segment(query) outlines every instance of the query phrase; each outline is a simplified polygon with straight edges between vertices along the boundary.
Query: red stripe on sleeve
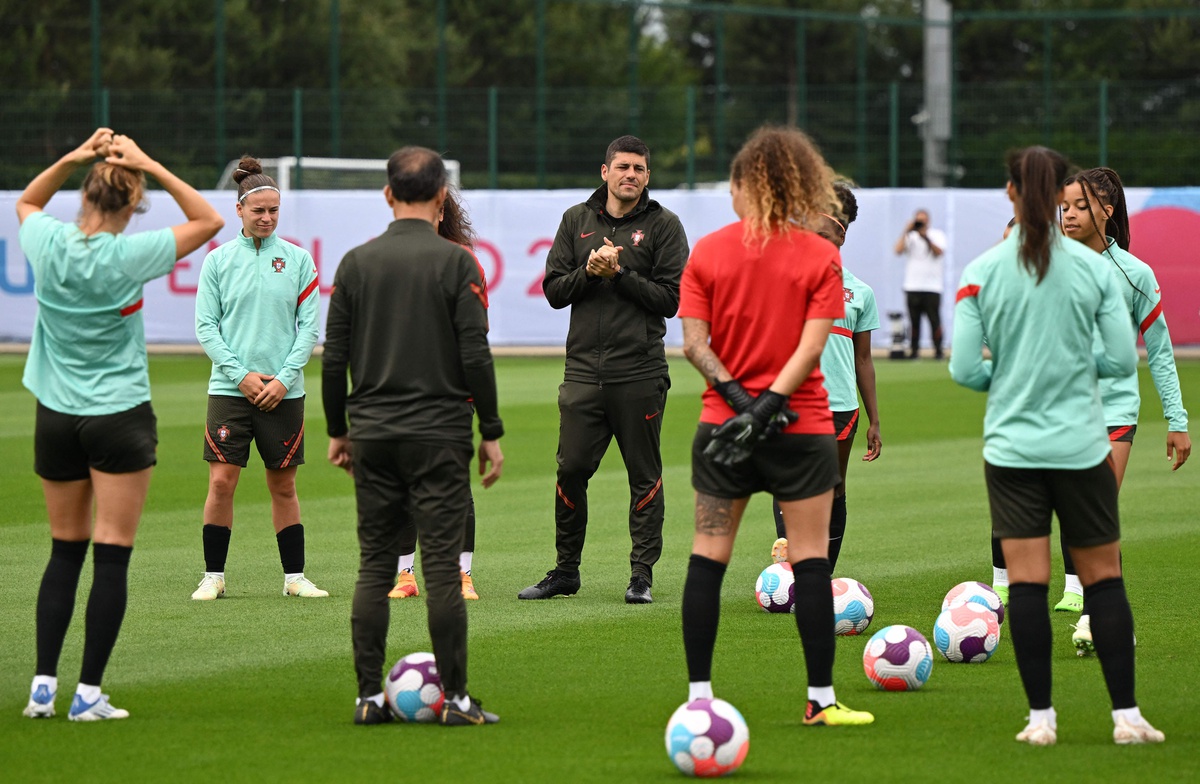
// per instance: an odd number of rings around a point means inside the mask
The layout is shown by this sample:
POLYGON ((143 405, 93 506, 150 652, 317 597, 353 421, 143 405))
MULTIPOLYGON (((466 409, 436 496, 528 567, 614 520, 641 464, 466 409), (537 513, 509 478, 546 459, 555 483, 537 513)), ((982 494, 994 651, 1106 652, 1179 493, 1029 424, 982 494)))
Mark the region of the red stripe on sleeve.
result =
POLYGON ((1140 332, 1143 336, 1147 330, 1158 318, 1162 313, 1162 303, 1160 301, 1146 318, 1140 325, 1140 332))
POLYGON ((122 317, 127 317, 137 312, 143 308, 144 302, 144 297, 133 304, 119 310, 119 312, 122 317))
POLYGON ((977 296, 980 290, 980 286, 976 285, 967 285, 958 290, 956 298, 956 303, 966 298, 977 296))
POLYGON ((853 332, 845 327, 833 326, 831 329, 831 334, 833 334, 851 338, 853 338, 853 332))
POLYGON ((299 296, 297 302, 297 306, 303 303, 305 299, 317 289, 319 283, 319 279, 314 279, 299 296))

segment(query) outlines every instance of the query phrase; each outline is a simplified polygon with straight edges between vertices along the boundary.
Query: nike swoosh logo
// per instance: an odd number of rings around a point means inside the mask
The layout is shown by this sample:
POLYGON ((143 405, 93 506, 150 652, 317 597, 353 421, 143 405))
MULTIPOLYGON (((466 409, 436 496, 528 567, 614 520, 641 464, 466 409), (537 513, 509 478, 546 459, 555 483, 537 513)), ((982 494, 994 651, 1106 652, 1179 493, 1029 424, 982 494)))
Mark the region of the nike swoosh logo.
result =
POLYGON ((295 439, 295 435, 294 435, 284 442, 283 440, 283 445, 286 447, 290 446, 292 441, 295 439))
POLYGON ((596 233, 594 230, 593 232, 585 233, 581 233, 580 238, 585 239, 591 236, 596 233))
POLYGON ((1160 293, 1161 289, 1162 288, 1156 288, 1155 291, 1156 294, 1160 293))
POLYGON ((645 415, 645 420, 650 420, 657 416, 661 412, 655 412, 649 415, 645 415))

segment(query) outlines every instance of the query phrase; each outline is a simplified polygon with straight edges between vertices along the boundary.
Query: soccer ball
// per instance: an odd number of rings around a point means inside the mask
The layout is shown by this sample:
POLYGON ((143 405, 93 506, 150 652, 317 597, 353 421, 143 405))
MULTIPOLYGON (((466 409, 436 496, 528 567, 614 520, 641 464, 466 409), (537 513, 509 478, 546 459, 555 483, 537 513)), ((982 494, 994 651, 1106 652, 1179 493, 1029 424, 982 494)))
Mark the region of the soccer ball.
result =
POLYGON ((1005 613, 1005 607, 998 594, 989 586, 983 582, 969 581, 957 585, 949 591, 944 599, 942 606, 943 611, 961 603, 970 602, 983 606, 990 610, 996 615, 998 623, 1003 624, 1005 613))
POLYGON ((422 652, 410 654, 400 659, 387 675, 384 686, 386 698, 393 711, 402 721, 428 723, 438 719, 444 700, 444 693, 433 654, 422 652))
POLYGON ((756 601, 763 610, 770 613, 789 613, 794 612, 794 578, 791 565, 787 563, 770 564, 757 578, 755 590, 756 601))
POLYGON ((866 587, 857 581, 846 578, 834 578, 831 582, 833 596, 835 620, 835 634, 851 636, 860 634, 867 629, 873 618, 874 605, 872 596, 866 587))
POLYGON ((666 729, 665 739, 668 756, 680 771, 689 776, 708 778, 727 775, 739 768, 747 755, 749 744, 749 733, 747 724, 738 710, 728 702, 718 699, 696 699, 683 704, 672 714, 666 729))
POLYGON ((934 628, 934 643, 948 661, 976 663, 988 660, 999 643, 1000 629, 997 616, 985 606, 971 600, 946 609, 937 618, 934 628))
POLYGON ((926 638, 919 632, 911 627, 903 625, 891 625, 880 630, 871 637, 864 650, 863 659, 864 670, 869 680, 882 690, 895 691, 912 691, 921 688, 929 679, 933 664, 932 650, 926 638))

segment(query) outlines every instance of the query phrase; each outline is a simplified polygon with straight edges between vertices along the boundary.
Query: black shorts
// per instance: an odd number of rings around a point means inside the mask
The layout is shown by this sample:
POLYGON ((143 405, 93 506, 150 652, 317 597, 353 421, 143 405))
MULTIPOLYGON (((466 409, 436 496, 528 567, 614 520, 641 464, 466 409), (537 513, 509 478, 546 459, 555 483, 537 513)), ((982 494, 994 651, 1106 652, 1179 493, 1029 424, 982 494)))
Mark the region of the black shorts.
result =
POLYGON ((857 431, 860 409, 855 409, 851 411, 841 412, 832 412, 835 433, 837 441, 853 441, 857 431))
POLYGON ((1107 427, 1110 442, 1122 442, 1133 443, 1137 428, 1136 424, 1132 425, 1107 427))
POLYGON ((243 467, 247 465, 251 440, 255 443, 266 469, 280 469, 304 464, 304 398, 284 399, 271 412, 263 412, 244 397, 209 396, 203 456, 206 461, 227 463, 243 467))
POLYGON ((781 434, 760 443, 748 460, 732 467, 717 466, 703 454, 717 425, 702 423, 698 427, 692 448, 692 484, 695 490, 714 497, 731 499, 748 497, 756 492, 768 492, 781 502, 795 501, 817 496, 836 487, 841 482, 836 441, 834 435, 781 434))
POLYGON ((109 415, 83 416, 66 414, 49 409, 39 402, 36 411, 34 447, 36 474, 51 481, 75 481, 89 478, 91 468, 104 473, 119 474, 137 472, 156 465, 156 417, 149 401, 125 411, 109 415))
POLYGON ((1120 537, 1117 484, 1110 457, 1092 468, 1079 470, 1057 469, 1032 469, 1001 467, 985 463, 985 474, 992 520, 993 538, 1034 538, 1050 535, 1052 512, 1057 514, 1064 541, 1070 546, 1091 547, 1118 541, 1120 537))

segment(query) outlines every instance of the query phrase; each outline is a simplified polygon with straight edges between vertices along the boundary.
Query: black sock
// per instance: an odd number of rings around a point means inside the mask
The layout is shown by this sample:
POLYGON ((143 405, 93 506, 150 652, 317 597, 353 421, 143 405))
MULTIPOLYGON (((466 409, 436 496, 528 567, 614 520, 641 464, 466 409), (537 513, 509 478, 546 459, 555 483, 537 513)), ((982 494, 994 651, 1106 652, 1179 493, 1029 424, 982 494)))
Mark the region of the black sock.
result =
POLYGON ((690 558, 682 599, 683 636, 689 677, 690 682, 711 681, 711 667, 719 620, 721 587, 726 569, 726 565, 693 553, 690 558))
POLYGON ((830 574, 835 569, 843 542, 847 518, 846 495, 835 495, 833 501, 830 525, 830 535, 828 557, 830 564, 830 574))
POLYGON ((777 538, 786 538, 787 536, 781 507, 777 501, 773 499, 773 515, 777 538))
POLYGON ((1050 618, 1047 605, 1048 585, 1032 583, 1017 583, 1009 585, 1008 621, 1019 672, 1026 692, 1030 708, 1036 710, 1050 709, 1051 705, 1051 670, 1052 638, 1050 618))
POLYGON ((128 569, 132 548, 119 545, 95 543, 93 547, 94 579, 86 610, 85 640, 80 678, 80 683, 100 686, 105 669, 117 639, 126 609, 128 588, 127 581, 128 569))
POLYGON ((1135 707, 1135 651, 1133 618, 1122 577, 1115 577, 1099 581, 1084 589, 1087 603, 1091 610, 1091 629, 1093 641, 1111 699, 1113 709, 1117 710, 1135 707))
POLYGON ((818 558, 801 561, 793 565, 795 584, 795 618, 803 649, 809 687, 821 687, 832 686, 832 675, 836 646, 830 564, 828 560, 818 558))
POLYGON ((231 529, 221 526, 205 524, 202 528, 203 549, 207 572, 224 573, 231 535, 231 529))
POLYGON ((305 558, 304 531, 302 524, 296 524, 285 528, 276 534, 277 542, 282 566, 285 574, 295 574, 304 572, 305 558))
POLYGON ((36 620, 37 675, 56 676, 58 662, 66 635, 73 613, 78 582, 89 544, 88 540, 75 542, 52 539, 52 551, 37 595, 36 620))
POLYGON ((1000 539, 994 537, 991 539, 992 559, 992 564, 994 568, 1002 569, 1006 569, 1006 563, 1000 539))

